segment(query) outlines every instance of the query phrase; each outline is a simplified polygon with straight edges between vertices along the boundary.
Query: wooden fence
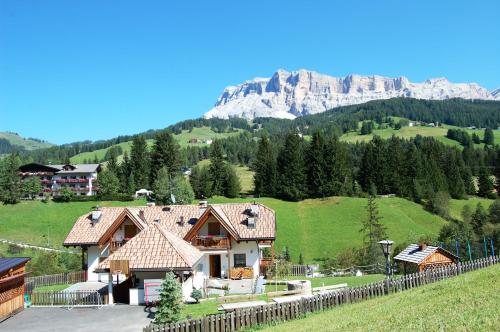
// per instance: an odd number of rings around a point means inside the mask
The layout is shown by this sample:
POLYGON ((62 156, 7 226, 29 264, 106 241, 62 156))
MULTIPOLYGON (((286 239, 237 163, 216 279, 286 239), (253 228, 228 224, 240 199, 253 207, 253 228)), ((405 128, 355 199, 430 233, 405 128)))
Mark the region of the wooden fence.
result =
POLYGON ((458 275, 462 273, 480 269, 500 262, 500 256, 492 256, 490 257, 437 269, 429 270, 404 276, 398 279, 387 279, 383 281, 352 288, 337 290, 303 298, 285 303, 272 303, 258 307, 243 309, 228 313, 209 315, 202 318, 189 320, 163 325, 156 325, 152 324, 144 328, 143 332, 213 332, 228 332, 246 329, 261 325, 278 323, 302 317, 308 313, 329 309, 339 305, 358 302, 377 297, 414 288, 458 275))
POLYGON ((58 274, 48 275, 33 277, 25 277, 25 293, 31 293, 35 288, 45 286, 49 286, 61 284, 71 284, 85 281, 85 271, 77 271, 73 272, 67 272, 58 274))
POLYGON ((104 305, 106 301, 105 295, 95 291, 74 291, 70 292, 64 291, 34 291, 30 296, 31 304, 34 306, 97 306, 104 305))

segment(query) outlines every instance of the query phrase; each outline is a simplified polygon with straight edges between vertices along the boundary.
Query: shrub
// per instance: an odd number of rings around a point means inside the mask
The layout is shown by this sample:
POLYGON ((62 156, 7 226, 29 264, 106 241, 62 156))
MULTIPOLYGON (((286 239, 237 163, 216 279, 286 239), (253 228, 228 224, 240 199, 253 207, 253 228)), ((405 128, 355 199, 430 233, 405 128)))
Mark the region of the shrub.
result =
POLYGON ((199 303, 199 301, 202 297, 202 292, 199 290, 198 289, 194 289, 191 294, 191 296, 194 300, 195 298, 196 303, 199 303))

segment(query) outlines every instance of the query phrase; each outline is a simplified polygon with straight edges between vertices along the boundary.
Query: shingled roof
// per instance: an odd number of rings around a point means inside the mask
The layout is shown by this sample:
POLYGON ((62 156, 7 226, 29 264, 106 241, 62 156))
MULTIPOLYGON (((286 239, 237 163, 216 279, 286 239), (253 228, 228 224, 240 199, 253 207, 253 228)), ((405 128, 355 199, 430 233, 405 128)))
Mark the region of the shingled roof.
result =
POLYGON ((146 228, 98 265, 97 271, 104 271, 109 269, 109 260, 128 260, 129 269, 137 271, 160 271, 169 269, 186 270, 190 270, 197 261, 202 257, 202 253, 196 248, 187 242, 173 234, 158 223, 154 222, 149 224, 146 228))
MULTIPOLYGON (((129 215, 138 219, 145 225, 157 221, 162 226, 171 233, 183 239, 191 228, 195 225, 199 218, 207 209, 202 209, 197 205, 172 205, 170 206, 132 207, 101 207, 102 215, 97 223, 91 223, 91 212, 79 217, 64 242, 65 246, 84 245, 93 245, 98 243, 101 238, 112 225, 117 218, 126 210, 129 215)), ((263 205, 258 204, 259 213, 255 228, 249 228, 246 223, 248 216, 248 211, 251 209, 252 203, 233 203, 229 204, 213 204, 209 205, 229 226, 237 235, 237 240, 269 239, 275 239, 275 214, 273 210, 263 205)))
POLYGON ((411 244, 397 255, 393 258, 396 260, 408 262, 418 264, 422 263, 426 258, 438 250, 442 252, 455 258, 457 258, 455 255, 442 248, 434 246, 427 245, 423 250, 418 244, 411 244))

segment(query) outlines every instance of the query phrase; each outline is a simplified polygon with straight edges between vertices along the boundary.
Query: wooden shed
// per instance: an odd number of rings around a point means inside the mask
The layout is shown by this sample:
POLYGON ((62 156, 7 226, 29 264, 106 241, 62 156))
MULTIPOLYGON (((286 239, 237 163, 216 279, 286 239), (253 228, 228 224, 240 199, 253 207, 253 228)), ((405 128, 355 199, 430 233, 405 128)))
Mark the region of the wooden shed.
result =
POLYGON ((24 308, 25 273, 25 265, 31 259, 24 257, 19 257, 15 258, 0 258, 0 322, 24 308))
POLYGON ((403 262, 405 275, 409 266, 413 266, 412 270, 417 270, 420 272, 430 269, 454 264, 458 261, 458 257, 446 250, 440 247, 430 246, 424 243, 419 244, 411 244, 400 253, 394 257, 395 261, 403 262))

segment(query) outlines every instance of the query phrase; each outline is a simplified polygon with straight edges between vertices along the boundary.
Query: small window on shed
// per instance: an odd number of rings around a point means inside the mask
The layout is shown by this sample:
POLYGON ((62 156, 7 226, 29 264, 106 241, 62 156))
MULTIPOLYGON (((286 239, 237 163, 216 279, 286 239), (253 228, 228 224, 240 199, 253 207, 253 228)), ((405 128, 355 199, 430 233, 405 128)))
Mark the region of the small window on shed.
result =
POLYGON ((234 267, 238 268, 239 267, 246 267, 246 254, 234 254, 234 267))

